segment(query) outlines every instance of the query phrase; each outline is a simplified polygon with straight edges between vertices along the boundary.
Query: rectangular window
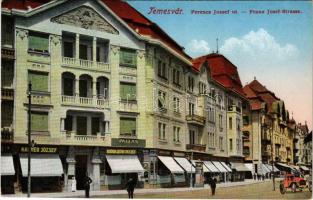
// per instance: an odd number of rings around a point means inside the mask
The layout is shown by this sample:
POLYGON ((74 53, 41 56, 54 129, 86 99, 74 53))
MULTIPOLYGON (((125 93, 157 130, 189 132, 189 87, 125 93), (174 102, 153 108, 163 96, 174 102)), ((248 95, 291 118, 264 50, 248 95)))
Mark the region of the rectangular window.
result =
POLYGON ((223 150, 223 137, 219 137, 219 149, 222 150, 223 150))
POLYGON ((64 41, 63 44, 64 57, 68 57, 73 58, 74 56, 74 44, 72 42, 68 42, 64 41))
POLYGON ((173 77, 173 83, 177 85, 180 85, 180 71, 174 68, 173 71, 173 75, 172 73, 173 77))
POLYGON ((121 100, 128 100, 132 101, 136 100, 136 84, 132 83, 130 83, 120 82, 120 96, 121 100))
POLYGON ((189 115, 194 115, 195 112, 194 105, 193 103, 189 103, 189 115))
POLYGON ((243 116, 243 123, 244 125, 248 125, 249 123, 249 116, 243 116))
POLYGON ((193 130, 189 130, 189 138, 190 144, 195 144, 195 131, 193 130))
POLYGON ((166 93, 160 90, 158 92, 158 108, 163 110, 166 109, 166 93))
POLYGON ((234 150, 233 149, 233 143, 232 139, 229 139, 230 151, 234 150))
POLYGON ((73 129, 72 130, 73 121, 73 117, 71 115, 67 115, 65 119, 64 129, 67 131, 72 131, 73 129))
POLYGON ((221 114, 219 116, 219 128, 221 132, 223 129, 223 123, 222 125, 223 118, 221 114))
POLYGON ((159 122, 158 124, 159 138, 159 139, 164 140, 166 139, 166 124, 159 122))
POLYGON ((136 120, 135 118, 131 118, 121 117, 120 120, 120 135, 125 136, 136 136, 136 120))
POLYGON ((48 130, 48 113, 44 112, 31 112, 31 131, 38 131, 47 132, 48 130))
POLYGON ((88 60, 88 46, 83 44, 80 44, 79 47, 79 58, 83 60, 88 60))
POLYGON ((231 131, 232 127, 232 117, 229 117, 229 128, 231 131))
POLYGON ((137 55, 136 50, 127 49, 121 48, 120 51, 120 65, 128 67, 136 67, 137 65, 137 55))
POLYGON ((174 126, 173 127, 173 141, 176 142, 180 142, 180 138, 179 140, 180 136, 179 138, 180 131, 180 127, 174 126))
POLYGON ((180 99, 176 97, 174 97, 173 100, 173 106, 174 112, 180 113, 180 99))
POLYGON ((38 52, 48 53, 49 51, 49 36, 48 34, 44 34, 31 32, 29 34, 29 50, 30 50, 38 52))
POLYGON ((199 83, 199 94, 205 94, 206 92, 206 85, 204 83, 200 82, 199 83))
POLYGON ((28 81, 30 81, 32 85, 32 89, 33 91, 48 92, 48 73, 41 72, 29 71, 28 74, 28 81))
POLYGON ((240 119, 237 118, 236 120, 237 124, 237 130, 240 130, 241 124, 240 123, 240 119))
POLYGON ((92 135, 97 135, 98 132, 100 132, 100 123, 99 125, 100 121, 100 118, 98 117, 92 117, 92 135))
POLYGON ((87 135, 87 117, 79 116, 77 116, 77 135, 87 135))
POLYGON ((188 90, 192 92, 193 92, 194 88, 194 78, 190 76, 188 76, 188 90))

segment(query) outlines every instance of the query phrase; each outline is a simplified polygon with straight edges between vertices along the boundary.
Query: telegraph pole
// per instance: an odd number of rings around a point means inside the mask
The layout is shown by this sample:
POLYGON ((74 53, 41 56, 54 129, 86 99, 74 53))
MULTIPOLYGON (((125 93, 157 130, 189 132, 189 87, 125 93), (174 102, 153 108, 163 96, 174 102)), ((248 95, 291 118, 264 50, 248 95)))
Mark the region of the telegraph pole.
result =
POLYGON ((191 166, 190 177, 190 188, 194 187, 191 185, 193 185, 192 182, 193 184, 192 170, 192 164, 193 156, 193 152, 191 152, 190 159, 191 166))
POLYGON ((32 148, 31 139, 31 94, 32 86, 31 82, 29 82, 28 87, 28 179, 27 196, 29 199, 31 192, 31 146, 32 148))

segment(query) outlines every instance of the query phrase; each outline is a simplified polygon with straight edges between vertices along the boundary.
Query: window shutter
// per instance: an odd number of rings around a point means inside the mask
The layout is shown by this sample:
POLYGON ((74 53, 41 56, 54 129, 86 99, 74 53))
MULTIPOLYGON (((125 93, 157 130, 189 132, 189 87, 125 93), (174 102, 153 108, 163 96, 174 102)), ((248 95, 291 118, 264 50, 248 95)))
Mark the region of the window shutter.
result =
POLYGON ((136 130, 136 119, 130 118, 121 118, 120 121, 120 133, 121 135, 125 134, 130 135, 128 134, 133 134, 133 130, 137 131, 136 130))
POLYGON ((47 52, 49 51, 49 41, 48 36, 46 36, 38 34, 30 34, 29 37, 29 49, 36 51, 40 51, 47 52))
POLYGON ((48 131, 48 114, 46 113, 31 113, 31 130, 34 131, 48 131))
POLYGON ((35 72, 29 72, 28 77, 29 77, 29 81, 31 81, 32 85, 32 90, 37 91, 42 91, 47 92, 48 90, 48 74, 35 72))

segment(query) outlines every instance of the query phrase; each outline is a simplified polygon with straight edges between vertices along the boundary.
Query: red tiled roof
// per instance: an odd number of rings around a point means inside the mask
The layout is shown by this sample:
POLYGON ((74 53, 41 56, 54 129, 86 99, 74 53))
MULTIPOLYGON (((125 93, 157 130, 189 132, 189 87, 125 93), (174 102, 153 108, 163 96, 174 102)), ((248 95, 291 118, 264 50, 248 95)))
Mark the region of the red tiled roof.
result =
POLYGON ((250 100, 257 97, 257 98, 266 103, 268 110, 269 113, 272 112, 272 104, 276 101, 280 100, 280 99, 276 97, 274 93, 269 90, 258 81, 255 79, 244 87, 244 92, 246 93, 246 97, 250 100))
POLYGON ((27 10, 28 10, 29 6, 32 9, 36 8, 44 4, 49 2, 51 0, 3 0, 2 3, 2 7, 5 8, 10 9, 10 10, 14 8, 14 9, 27 10))
POLYGON ((237 69, 237 67, 230 62, 227 58, 220 54, 219 54, 214 53, 203 56, 194 59, 193 64, 194 62, 193 68, 198 71, 200 70, 201 63, 205 61, 207 61, 210 68, 212 78, 219 83, 225 87, 233 91, 238 93, 243 96, 245 96, 237 69))
POLYGON ((256 80, 256 79, 252 81, 249 85, 249 87, 253 90, 258 93, 264 92, 268 92, 268 90, 260 83, 256 80))
MULTIPOLYGON (((167 45, 180 55, 191 62, 191 57, 184 52, 184 48, 182 47, 173 39, 156 24, 152 22, 131 6, 126 2, 119 0, 101 0, 107 6, 118 16, 125 22, 127 23, 129 27, 133 29, 136 32, 141 35, 147 36, 161 41, 167 45)), ((28 7, 31 7, 33 9, 51 1, 52 0, 4 0, 2 3, 2 7, 10 9, 15 8, 15 9, 28 10, 28 7)))
POLYGON ((262 106, 262 102, 261 101, 256 99, 257 100, 249 100, 250 108, 252 110, 259 110, 263 108, 262 106))
POLYGON ((250 85, 247 85, 243 87, 243 90, 246 95, 247 98, 257 98, 257 96, 255 92, 248 86, 250 85))

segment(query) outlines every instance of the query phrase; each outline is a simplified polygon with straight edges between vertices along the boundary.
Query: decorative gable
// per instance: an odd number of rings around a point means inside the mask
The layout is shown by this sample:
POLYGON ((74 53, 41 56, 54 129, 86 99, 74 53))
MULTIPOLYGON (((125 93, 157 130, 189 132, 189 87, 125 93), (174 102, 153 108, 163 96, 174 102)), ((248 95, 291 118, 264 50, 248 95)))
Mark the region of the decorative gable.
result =
POLYGON ((79 27, 86 29, 88 29, 106 32, 113 34, 119 34, 119 33, 115 28, 99 15, 96 11, 89 7, 85 6, 81 6, 68 12, 61 15, 55 17, 51 19, 51 22, 79 27))

